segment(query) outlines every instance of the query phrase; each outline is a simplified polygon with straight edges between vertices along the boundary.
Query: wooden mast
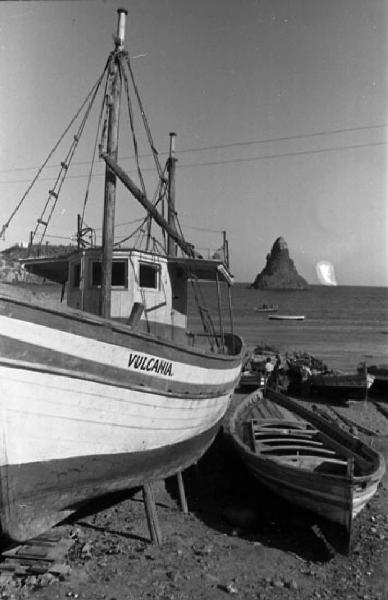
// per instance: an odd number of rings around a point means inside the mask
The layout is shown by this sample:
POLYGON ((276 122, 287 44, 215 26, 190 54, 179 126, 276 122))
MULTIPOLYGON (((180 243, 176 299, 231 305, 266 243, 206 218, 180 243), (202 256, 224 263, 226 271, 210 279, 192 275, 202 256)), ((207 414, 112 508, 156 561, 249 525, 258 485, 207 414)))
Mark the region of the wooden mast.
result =
MULTIPOLYGON (((106 163, 105 180, 104 209, 102 243, 103 250, 102 257, 101 289, 100 306, 100 314, 105 318, 109 318, 111 311, 111 295, 112 261, 114 234, 115 208, 116 194, 116 175, 106 163)), ((125 9, 118 9, 118 18, 117 35, 115 39, 116 49, 116 53, 111 66, 110 76, 112 83, 111 87, 109 112, 108 115, 107 154, 116 161, 118 156, 119 119, 120 107, 120 101, 122 82, 119 55, 123 49, 125 34, 125 24, 127 12, 125 9)))
POLYGON ((188 256, 193 257, 193 245, 185 241, 174 228, 170 227, 167 221, 152 203, 147 198, 122 168, 106 153, 101 153, 100 156, 117 176, 125 186, 140 203, 160 227, 165 230, 183 251, 188 256))
MULTIPOLYGON (((176 133, 172 132, 170 134, 170 149, 168 165, 169 178, 168 179, 168 225, 174 230, 176 230, 175 191, 175 176, 177 159, 175 156, 175 141, 176 133)), ((174 239, 168 234, 168 239, 167 250, 168 256, 177 256, 177 248, 174 239)))

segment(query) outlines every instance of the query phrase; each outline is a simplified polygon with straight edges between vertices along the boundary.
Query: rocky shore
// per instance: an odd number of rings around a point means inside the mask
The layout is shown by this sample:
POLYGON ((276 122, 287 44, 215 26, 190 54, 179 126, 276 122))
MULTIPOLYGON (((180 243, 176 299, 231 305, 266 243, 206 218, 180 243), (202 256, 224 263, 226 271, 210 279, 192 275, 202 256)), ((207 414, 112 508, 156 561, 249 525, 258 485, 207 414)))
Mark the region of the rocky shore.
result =
MULTIPOLYGON (((73 542, 61 571, 55 575, 49 573, 20 577, 3 571, 0 577, 0 598, 43 600, 74 598, 86 600, 151 600, 222 599, 230 596, 246 600, 337 599, 385 600, 388 596, 388 478, 386 474, 376 495, 354 522, 351 555, 345 555, 345 540, 336 526, 320 522, 317 517, 295 508, 265 490, 249 476, 233 453, 228 441, 227 420, 215 443, 198 465, 185 472, 184 479, 190 514, 180 511, 175 478, 156 488, 157 510, 164 540, 161 546, 151 545, 141 494, 117 496, 90 508, 72 520, 53 529, 63 538, 73 542)), ((388 457, 388 420, 378 409, 379 404, 359 402, 336 409, 371 432, 365 439, 388 457)), ((243 396, 236 393, 233 402, 240 402, 243 396)))

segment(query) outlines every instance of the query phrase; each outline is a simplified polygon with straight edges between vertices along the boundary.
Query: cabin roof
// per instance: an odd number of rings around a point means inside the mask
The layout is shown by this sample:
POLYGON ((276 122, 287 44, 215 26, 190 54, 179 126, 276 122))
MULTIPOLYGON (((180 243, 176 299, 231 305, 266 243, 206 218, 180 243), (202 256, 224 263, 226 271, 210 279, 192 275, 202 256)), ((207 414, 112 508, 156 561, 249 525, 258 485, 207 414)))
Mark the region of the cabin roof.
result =
MULTIPOLYGON (((162 257, 168 261, 169 269, 175 270, 182 269, 188 279, 195 278, 202 280, 214 281, 219 277, 230 284, 233 283, 233 277, 221 260, 215 260, 196 258, 162 257)), ((65 283, 68 278, 68 264, 74 257, 82 255, 85 251, 76 251, 70 254, 56 257, 36 258, 25 259, 21 261, 26 270, 35 275, 60 283, 65 283)), ((132 249, 119 249, 113 253, 113 258, 123 258, 123 254, 128 253, 139 252, 132 249)), ((142 254, 153 254, 140 252, 142 254)))
POLYGON ((60 283, 65 283, 68 278, 68 264, 70 257, 75 255, 71 254, 71 255, 60 256, 56 257, 36 258, 25 259, 21 261, 25 269, 29 272, 35 275, 60 283))
POLYGON ((187 278, 195 278, 212 281, 216 280, 218 276, 229 283, 233 283, 233 275, 228 270, 223 261, 210 259, 192 258, 169 257, 168 262, 169 266, 173 266, 184 270, 186 274, 187 278))

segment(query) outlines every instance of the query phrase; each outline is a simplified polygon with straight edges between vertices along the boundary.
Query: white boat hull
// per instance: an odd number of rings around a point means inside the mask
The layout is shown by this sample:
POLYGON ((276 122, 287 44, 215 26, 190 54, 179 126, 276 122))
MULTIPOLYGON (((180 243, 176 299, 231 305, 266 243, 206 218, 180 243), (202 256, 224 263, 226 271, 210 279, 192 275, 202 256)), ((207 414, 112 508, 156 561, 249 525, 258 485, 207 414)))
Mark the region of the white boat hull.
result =
POLYGON ((100 495, 141 485, 145 482, 164 478, 196 462, 213 441, 239 378, 242 358, 242 343, 235 339, 237 353, 233 355, 207 353, 132 331, 127 327, 80 313, 49 311, 33 306, 0 298, 0 438, 0 515, 2 531, 12 539, 21 541, 37 535, 75 510, 83 503, 100 495))
POLYGON ((102 454, 114 454, 146 451, 185 441, 209 429, 222 418, 229 404, 230 393, 210 398, 189 399, 117 387, 96 382, 0 365, 0 380, 6 393, 2 395, 1 404, 3 443, 0 452, 0 466, 21 464, 102 454))

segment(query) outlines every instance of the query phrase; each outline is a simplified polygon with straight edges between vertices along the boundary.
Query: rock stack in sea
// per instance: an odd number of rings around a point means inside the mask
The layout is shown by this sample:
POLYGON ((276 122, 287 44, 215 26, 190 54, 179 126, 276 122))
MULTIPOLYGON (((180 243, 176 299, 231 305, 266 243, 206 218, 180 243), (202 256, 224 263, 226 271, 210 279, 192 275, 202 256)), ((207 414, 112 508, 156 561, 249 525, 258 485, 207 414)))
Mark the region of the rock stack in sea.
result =
POLYGON ((290 257, 287 244, 283 237, 278 237, 274 243, 270 252, 267 256, 266 264, 264 268, 256 277, 251 287, 258 289, 272 289, 295 290, 305 290, 309 286, 306 280, 298 273, 293 261, 290 257))

